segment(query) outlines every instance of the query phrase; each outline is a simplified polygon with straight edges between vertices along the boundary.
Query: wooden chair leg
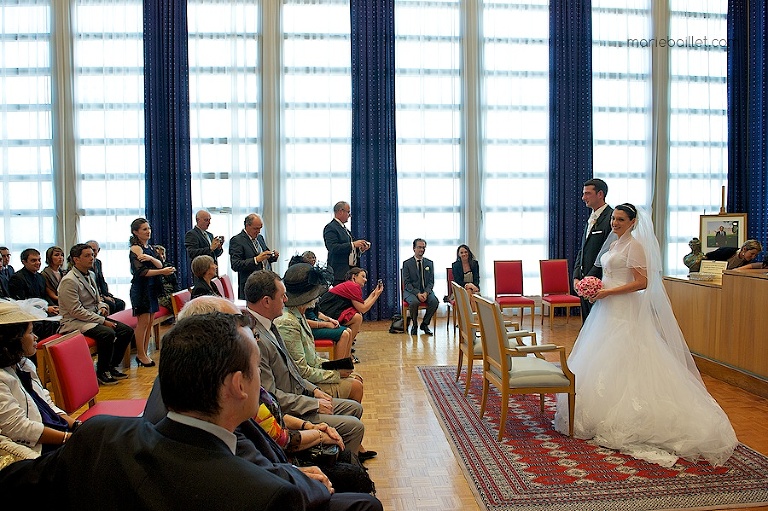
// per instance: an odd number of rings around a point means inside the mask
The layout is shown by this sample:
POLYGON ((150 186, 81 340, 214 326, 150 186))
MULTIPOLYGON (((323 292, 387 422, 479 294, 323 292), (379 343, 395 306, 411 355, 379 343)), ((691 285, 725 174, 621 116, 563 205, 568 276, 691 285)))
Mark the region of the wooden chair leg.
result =
POLYGON ((458 360, 457 369, 456 380, 458 383, 459 379, 461 370, 463 363, 463 350, 459 349, 458 360))
POLYGON ((467 360, 467 373, 464 394, 467 397, 471 381, 473 366, 473 357, 468 355, 467 360))
POLYGON ((509 405, 508 400, 509 400, 509 396, 505 390, 503 390, 502 393, 501 411, 499 431, 498 437, 498 441, 502 440, 505 429, 506 422, 509 405))

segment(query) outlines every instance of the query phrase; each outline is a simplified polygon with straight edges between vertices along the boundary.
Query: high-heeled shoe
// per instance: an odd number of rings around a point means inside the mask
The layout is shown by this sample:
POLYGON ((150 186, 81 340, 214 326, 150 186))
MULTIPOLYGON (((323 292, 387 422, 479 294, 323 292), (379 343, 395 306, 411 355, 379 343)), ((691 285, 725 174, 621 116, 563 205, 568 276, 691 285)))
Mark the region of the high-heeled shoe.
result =
POLYGON ((150 363, 145 363, 141 361, 137 356, 135 359, 136 362, 138 367, 155 367, 156 365, 155 361, 151 359, 150 363))

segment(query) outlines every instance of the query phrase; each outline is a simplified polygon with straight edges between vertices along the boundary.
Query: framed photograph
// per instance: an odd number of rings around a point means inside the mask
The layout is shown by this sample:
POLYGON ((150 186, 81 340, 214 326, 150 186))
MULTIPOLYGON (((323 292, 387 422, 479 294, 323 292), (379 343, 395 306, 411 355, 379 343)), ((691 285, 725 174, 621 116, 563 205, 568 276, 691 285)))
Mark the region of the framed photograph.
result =
POLYGON ((702 249, 704 253, 708 253, 722 247, 732 247, 739 248, 746 241, 747 225, 747 213, 731 213, 733 214, 715 215, 700 215, 700 239, 702 242, 702 249))

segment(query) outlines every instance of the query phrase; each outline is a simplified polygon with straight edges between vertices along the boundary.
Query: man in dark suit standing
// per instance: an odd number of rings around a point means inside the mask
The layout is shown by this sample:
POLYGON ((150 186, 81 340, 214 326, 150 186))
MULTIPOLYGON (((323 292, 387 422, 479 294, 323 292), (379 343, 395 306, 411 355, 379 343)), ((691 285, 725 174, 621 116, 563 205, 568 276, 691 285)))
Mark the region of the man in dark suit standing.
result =
POLYGON ((71 437, 65 435, 65 444, 49 455, 33 460, 17 462, 0 473, 0 486, 11 495, 35 495, 35 507, 42 509, 76 510, 84 503, 95 509, 189 510, 236 509, 272 510, 307 509, 300 489, 277 475, 235 455, 237 438, 233 432, 237 426, 256 414, 259 406, 260 375, 258 346, 250 330, 241 326, 234 315, 214 313, 182 319, 164 338, 163 355, 159 369, 162 397, 170 412, 156 426, 143 419, 97 416, 83 423, 71 437))
POLYGON ((229 247, 230 263, 232 269, 238 273, 238 299, 245 300, 245 285, 248 278, 256 270, 272 270, 272 263, 276 262, 279 256, 279 252, 268 247, 264 238, 260 233, 263 226, 262 218, 257 214, 249 214, 244 221, 244 229, 239 233, 231 238, 229 247))
POLYGON ((109 315, 124 310, 126 306, 125 301, 111 294, 109 291, 108 285, 103 274, 103 269, 101 260, 97 258, 100 251, 100 244, 95 240, 90 240, 85 243, 93 249, 94 255, 93 265, 90 271, 93 271, 95 280, 101 299, 106 303, 109 308, 109 315))
POLYGON ((432 335, 429 324, 438 307, 439 302, 433 291, 434 281, 434 265, 432 261, 424 257, 427 243, 424 239, 416 238, 413 242, 414 257, 407 259, 403 264, 402 275, 404 287, 404 294, 403 299, 408 303, 410 318, 412 323, 410 334, 417 335, 418 308, 420 303, 427 303, 427 309, 420 327, 425 334, 432 335))
POLYGON ((11 277, 15 273, 14 268, 10 264, 11 253, 8 247, 2 246, 0 249, 0 261, 2 261, 2 265, 0 265, 0 294, 4 297, 9 297, 10 293, 9 282, 11 277))
MULTIPOLYGON (((603 245, 611 232, 611 217, 613 209, 604 202, 608 191, 608 185, 601 179, 590 179, 584 183, 582 199, 592 211, 586 226, 582 240, 581 248, 576 257, 573 270, 573 282, 574 288, 581 279, 587 276, 602 278, 602 268, 594 265, 603 245)), ((582 321, 585 321, 592 306, 590 302, 581 297, 581 311, 582 321)))
POLYGON ((349 269, 356 266, 360 266, 360 256, 371 247, 370 243, 363 239, 355 240, 345 225, 351 214, 350 204, 342 201, 335 204, 334 209, 334 219, 326 225, 323 231, 323 238, 328 254, 327 264, 334 271, 334 285, 343 282, 346 274, 349 269))
POLYGON ((196 257, 200 255, 208 255, 214 259, 214 263, 218 265, 217 258, 224 252, 222 247, 224 240, 223 236, 218 236, 214 237, 208 230, 211 222, 211 216, 209 212, 205 210, 201 210, 196 213, 195 218, 196 225, 189 231, 185 235, 185 246, 189 263, 196 257))

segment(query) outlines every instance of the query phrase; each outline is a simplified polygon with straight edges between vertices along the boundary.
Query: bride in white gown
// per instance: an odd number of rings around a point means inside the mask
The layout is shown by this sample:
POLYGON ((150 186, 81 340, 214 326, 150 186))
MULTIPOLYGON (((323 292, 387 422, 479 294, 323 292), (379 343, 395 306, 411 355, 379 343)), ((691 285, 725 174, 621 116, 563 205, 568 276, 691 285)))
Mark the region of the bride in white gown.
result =
MULTIPOLYGON (((722 465, 731 455, 738 442, 727 416, 706 390, 673 314, 661 280, 661 261, 659 247, 648 215, 629 204, 621 204, 614 210, 611 222, 612 229, 618 238, 599 259, 603 269, 603 288, 596 297, 596 304, 583 326, 568 360, 569 367, 576 375, 575 436, 666 467, 672 467, 679 457, 693 461, 702 457, 714 465, 722 465)), ((562 433, 568 433, 567 399, 565 395, 558 395, 555 428, 562 433)))

